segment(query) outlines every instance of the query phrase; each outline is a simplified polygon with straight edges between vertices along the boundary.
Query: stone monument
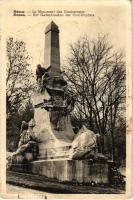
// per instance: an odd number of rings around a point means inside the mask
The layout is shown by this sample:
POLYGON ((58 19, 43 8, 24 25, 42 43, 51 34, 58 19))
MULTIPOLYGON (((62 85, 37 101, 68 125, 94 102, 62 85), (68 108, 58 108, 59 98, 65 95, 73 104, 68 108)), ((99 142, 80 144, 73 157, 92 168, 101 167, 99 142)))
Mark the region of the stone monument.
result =
MULTIPOLYGON (((67 83, 64 79, 60 67, 60 58, 59 35, 59 30, 57 25, 53 21, 45 28, 45 39, 44 60, 44 64, 43 68, 39 63, 37 66, 36 72, 37 88, 32 98, 33 102, 34 110, 34 119, 31 119, 35 122, 34 127, 35 138, 38 143, 37 148, 39 150, 37 156, 33 159, 28 161, 26 171, 27 171, 33 174, 43 175, 47 177, 56 179, 60 181, 64 181, 84 183, 92 182, 103 183, 108 183, 109 179, 108 175, 109 173, 109 168, 107 160, 105 159, 103 155, 98 156, 97 145, 97 134, 89 130, 84 126, 82 127, 76 135, 75 134, 72 127, 70 118, 70 114, 74 108, 75 100, 74 96, 70 95, 67 88, 67 83)), ((18 164, 20 170, 24 172, 24 163, 18 164)), ((21 155, 16 154, 16 161, 19 156, 24 157, 21 155)), ((15 171, 17 165, 15 163, 15 171)), ((32 153, 32 151, 28 153, 32 153)))
POLYGON ((92 162, 92 159, 83 159, 85 153, 88 158, 96 153, 96 137, 94 133, 84 127, 79 132, 76 136, 74 133, 73 128, 71 124, 70 118, 70 114, 74 107, 75 98, 67 92, 67 83, 64 79, 60 67, 60 58, 59 35, 59 29, 57 25, 52 21, 45 29, 45 38, 44 61, 44 68, 40 65, 37 66, 36 74, 37 76, 37 83, 38 87, 33 97, 34 113, 34 118, 36 125, 34 129, 39 142, 39 154, 37 160, 31 162, 31 172, 35 174, 45 175, 50 178, 55 178, 61 181, 67 181, 88 182, 93 181, 107 183, 108 181, 108 164, 105 160, 101 161, 92 162), (77 155, 75 157, 72 155, 77 155), (76 154, 75 153, 76 148, 76 154))

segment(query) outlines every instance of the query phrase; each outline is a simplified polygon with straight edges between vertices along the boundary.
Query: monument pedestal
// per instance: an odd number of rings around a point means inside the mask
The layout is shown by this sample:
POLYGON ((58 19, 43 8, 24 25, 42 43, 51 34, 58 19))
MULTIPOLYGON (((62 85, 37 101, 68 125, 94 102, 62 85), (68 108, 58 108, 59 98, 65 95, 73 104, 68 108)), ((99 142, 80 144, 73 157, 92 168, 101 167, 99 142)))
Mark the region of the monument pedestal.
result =
POLYGON ((96 183, 108 183, 108 170, 109 170, 107 162, 98 162, 92 163, 88 160, 78 160, 62 159, 58 160, 53 159, 49 160, 40 160, 31 162, 31 173, 36 174, 43 175, 49 178, 56 179, 60 181, 74 182, 81 183, 89 183, 93 181, 96 183))

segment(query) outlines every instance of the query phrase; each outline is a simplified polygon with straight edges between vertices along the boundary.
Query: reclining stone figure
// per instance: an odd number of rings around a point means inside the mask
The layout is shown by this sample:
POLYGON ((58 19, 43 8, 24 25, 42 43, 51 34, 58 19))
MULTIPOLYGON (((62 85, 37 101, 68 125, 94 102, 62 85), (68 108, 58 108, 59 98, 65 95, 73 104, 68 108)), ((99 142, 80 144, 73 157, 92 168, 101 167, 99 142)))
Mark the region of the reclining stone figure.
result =
POLYGON ((28 161, 32 161, 32 160, 36 159, 36 158, 38 154, 38 142, 34 132, 33 129, 35 125, 35 124, 34 120, 31 120, 28 125, 25 121, 22 122, 21 131, 20 139, 18 145, 18 150, 17 148, 16 152, 12 153, 12 155, 7 158, 7 168, 9 168, 13 165, 11 164, 23 164, 24 160, 28 161))
POLYGON ((69 152, 69 157, 72 159, 84 159, 91 158, 93 159, 94 157, 98 156, 97 145, 97 139, 99 136, 99 134, 95 134, 95 133, 88 129, 84 126, 83 126, 75 137, 72 143, 72 146, 69 152))

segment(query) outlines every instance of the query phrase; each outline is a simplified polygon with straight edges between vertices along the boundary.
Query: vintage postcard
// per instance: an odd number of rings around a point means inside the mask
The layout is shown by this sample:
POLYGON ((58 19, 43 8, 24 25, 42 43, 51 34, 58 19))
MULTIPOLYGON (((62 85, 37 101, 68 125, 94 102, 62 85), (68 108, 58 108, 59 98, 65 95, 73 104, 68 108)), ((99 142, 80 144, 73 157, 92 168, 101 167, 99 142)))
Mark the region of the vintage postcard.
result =
POLYGON ((127 0, 112 1, 108 0, 103 1, 77 0, 65 1, 31 0, 29 1, 23 0, 0 1, 0 21, 1 57, 0 80, 0 127, 1 139, 0 148, 1 158, 0 167, 1 177, 0 181, 1 187, 1 198, 19 199, 126 199, 131 197, 131 163, 132 153, 131 149, 132 137, 132 129, 131 72, 131 1, 127 0))

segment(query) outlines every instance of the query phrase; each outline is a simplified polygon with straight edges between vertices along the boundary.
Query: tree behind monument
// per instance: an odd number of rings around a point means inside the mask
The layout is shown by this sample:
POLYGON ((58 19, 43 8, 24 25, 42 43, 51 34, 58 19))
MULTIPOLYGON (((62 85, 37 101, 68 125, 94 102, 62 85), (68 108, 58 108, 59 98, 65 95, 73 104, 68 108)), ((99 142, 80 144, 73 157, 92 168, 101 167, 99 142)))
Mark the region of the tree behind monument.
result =
POLYGON ((26 45, 23 41, 12 38, 7 39, 7 67, 6 72, 7 70, 6 79, 6 94, 7 116, 7 146, 10 150, 14 150, 17 145, 21 123, 23 120, 28 121, 30 120, 32 114, 33 113, 28 111, 32 109, 32 106, 30 102, 30 95, 32 91, 34 88, 33 75, 30 69, 28 68, 30 64, 30 57, 26 49, 26 45))
MULTIPOLYGON (((113 47, 109 43, 106 36, 102 36, 95 39, 91 41, 86 37, 81 37, 78 41, 70 45, 70 55, 67 60, 67 63, 65 67, 67 80, 68 80, 69 89, 76 97, 76 106, 74 114, 73 112, 73 117, 77 118, 80 124, 87 124, 88 128, 95 132, 100 133, 101 137, 101 149, 102 153, 110 153, 115 160, 115 148, 117 151, 115 143, 115 139, 118 131, 121 127, 123 122, 125 123, 125 79, 126 75, 125 68, 124 56, 120 51, 116 52, 113 47), (111 146, 109 150, 107 140, 105 141, 107 135, 111 146)), ((125 140, 120 139, 123 143, 123 151, 125 148, 125 140)), ((121 137, 125 138, 125 132, 123 132, 121 137)))

